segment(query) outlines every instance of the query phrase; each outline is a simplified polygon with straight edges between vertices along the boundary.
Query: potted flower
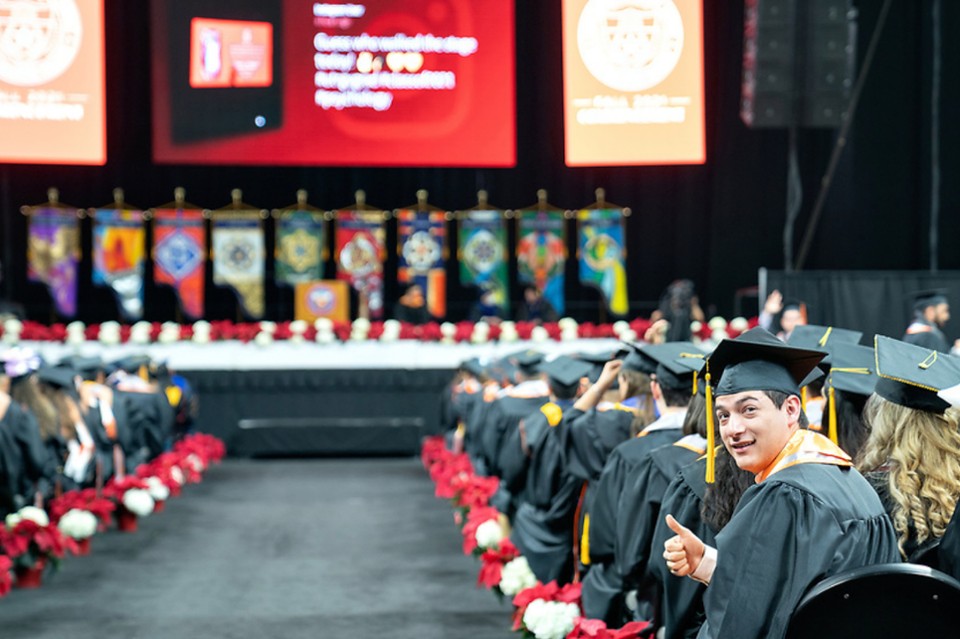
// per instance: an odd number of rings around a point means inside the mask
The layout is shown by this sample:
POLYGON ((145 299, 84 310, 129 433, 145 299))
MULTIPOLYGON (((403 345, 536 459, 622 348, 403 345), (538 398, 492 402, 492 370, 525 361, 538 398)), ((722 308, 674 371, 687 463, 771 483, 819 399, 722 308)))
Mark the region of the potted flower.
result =
POLYGON ((13 563, 10 558, 4 555, 0 555, 0 598, 6 596, 12 588, 13 580, 13 563))
POLYGON ((50 520, 54 523, 59 523, 60 519, 69 511, 75 509, 89 512, 94 515, 97 520, 97 531, 105 531, 112 520, 116 505, 112 500, 98 494, 97 490, 93 488, 89 488, 81 490, 68 491, 48 502, 48 507, 50 515, 50 520))
POLYGON ((155 503, 149 492, 149 486, 146 480, 133 476, 127 476, 123 478, 113 477, 104 489, 104 495, 113 500, 117 506, 115 513, 119 530, 126 532, 136 532, 138 528, 138 519, 153 513, 155 503))
POLYGON ((98 527, 98 519, 92 512, 83 509, 73 508, 64 514, 57 523, 57 527, 63 534, 76 542, 77 548, 76 555, 88 555, 90 551, 90 541, 98 527))
POLYGON ((42 575, 48 563, 56 569, 68 550, 77 553, 76 542, 64 536, 56 526, 51 524, 45 511, 35 507, 26 507, 15 513, 7 516, 5 525, 0 531, 0 548, 13 562, 17 588, 39 588, 42 584, 42 575))

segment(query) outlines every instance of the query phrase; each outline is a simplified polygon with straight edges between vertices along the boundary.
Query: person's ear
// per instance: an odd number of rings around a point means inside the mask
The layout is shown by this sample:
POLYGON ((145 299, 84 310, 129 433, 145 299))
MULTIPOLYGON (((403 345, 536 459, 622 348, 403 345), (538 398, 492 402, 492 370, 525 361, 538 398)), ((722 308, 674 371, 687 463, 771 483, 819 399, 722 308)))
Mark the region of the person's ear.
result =
POLYGON ((802 407, 801 399, 795 395, 791 395, 786 398, 783 407, 787 416, 789 425, 799 423, 799 418, 802 407))

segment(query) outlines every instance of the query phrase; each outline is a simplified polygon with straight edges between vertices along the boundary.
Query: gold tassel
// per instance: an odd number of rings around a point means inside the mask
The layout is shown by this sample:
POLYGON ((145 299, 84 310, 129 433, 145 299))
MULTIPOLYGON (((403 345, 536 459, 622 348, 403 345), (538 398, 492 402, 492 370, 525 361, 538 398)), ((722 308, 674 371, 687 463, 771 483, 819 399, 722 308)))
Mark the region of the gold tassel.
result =
POLYGON ((807 409, 808 391, 805 385, 801 390, 801 396, 800 394, 801 401, 801 405, 802 409, 805 414, 807 409))
POLYGON ((693 373, 692 395, 696 395, 698 391, 698 372, 695 370, 693 373))
POLYGON ((716 446, 714 430, 714 417, 713 400, 711 382, 711 377, 708 364, 706 373, 704 379, 706 385, 705 389, 706 403, 707 433, 707 447, 706 470, 705 479, 706 483, 711 484, 715 483, 715 450, 716 446))
POLYGON ((830 422, 828 433, 829 439, 835 444, 839 445, 838 438, 837 409, 835 395, 835 390, 831 381, 828 391, 829 410, 828 414, 830 422))

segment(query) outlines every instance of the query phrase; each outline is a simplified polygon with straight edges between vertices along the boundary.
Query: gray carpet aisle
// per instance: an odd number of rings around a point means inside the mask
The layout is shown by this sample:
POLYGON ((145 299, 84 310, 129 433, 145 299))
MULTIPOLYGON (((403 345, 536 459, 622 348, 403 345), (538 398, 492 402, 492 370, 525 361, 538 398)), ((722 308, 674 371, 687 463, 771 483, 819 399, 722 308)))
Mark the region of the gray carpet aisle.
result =
POLYGON ((505 639, 509 636, 511 605, 474 586, 479 562, 461 554, 461 538, 447 503, 432 496, 433 485, 416 459, 337 460, 229 460, 210 470, 202 484, 187 486, 183 497, 169 501, 165 512, 143 520, 136 535, 112 531, 94 538, 91 556, 67 559, 61 570, 36 591, 13 590, 0 604, 0 637, 7 639, 204 638, 387 637, 405 639, 505 639))

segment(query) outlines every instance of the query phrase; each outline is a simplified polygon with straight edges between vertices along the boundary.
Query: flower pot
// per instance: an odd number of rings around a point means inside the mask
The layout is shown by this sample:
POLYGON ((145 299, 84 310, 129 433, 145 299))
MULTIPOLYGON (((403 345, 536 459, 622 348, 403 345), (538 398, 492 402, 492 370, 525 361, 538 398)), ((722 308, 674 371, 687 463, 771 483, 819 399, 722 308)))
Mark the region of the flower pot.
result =
POLYGON ((165 507, 165 501, 161 500, 155 500, 153 514, 158 513, 163 511, 165 507))
POLYGON ((118 528, 120 531, 127 532, 136 532, 138 528, 138 517, 133 513, 120 505, 115 512, 118 528))
POLYGON ((90 537, 83 539, 76 539, 77 549, 76 556, 85 556, 90 554, 91 541, 92 537, 90 537))
POLYGON ((19 567, 15 568, 15 577, 16 575, 15 587, 22 589, 35 589, 42 586, 42 579, 43 573, 46 563, 46 557, 37 560, 32 567, 19 567))

